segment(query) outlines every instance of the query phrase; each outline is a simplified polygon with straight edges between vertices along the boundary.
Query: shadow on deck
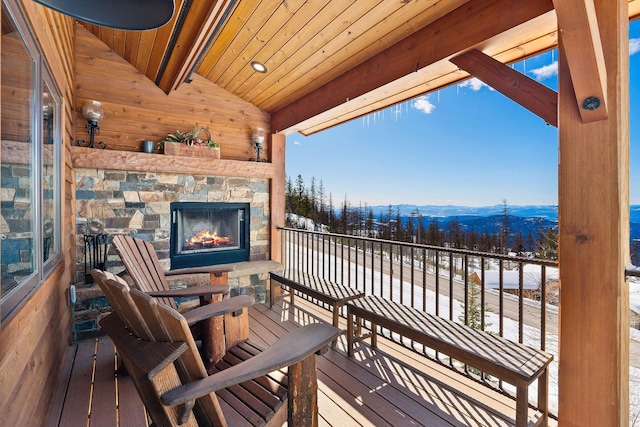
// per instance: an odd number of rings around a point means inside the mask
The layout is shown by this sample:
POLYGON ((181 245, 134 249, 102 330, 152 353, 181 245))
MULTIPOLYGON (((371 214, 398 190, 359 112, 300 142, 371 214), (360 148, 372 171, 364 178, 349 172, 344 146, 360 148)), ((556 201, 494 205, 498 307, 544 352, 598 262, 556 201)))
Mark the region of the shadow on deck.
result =
MULTIPOLYGON (((346 350, 346 336, 341 336, 337 346, 318 359, 318 385, 319 425, 324 426, 431 426, 510 426, 515 424, 515 401, 446 368, 382 338, 378 342, 379 349, 375 352, 365 343, 359 343, 354 358, 348 358, 346 350)), ((108 337, 96 340, 84 341, 70 347, 64 370, 47 422, 47 427, 116 427, 139 427, 148 425, 143 406, 129 378, 118 375, 115 371, 117 360, 113 345, 108 337)), ((283 301, 271 309, 266 305, 256 305, 250 309, 251 341, 268 347, 285 333, 302 325, 317 322, 331 322, 331 313, 299 297, 294 307, 283 301)), ((530 410, 530 424, 540 416, 536 411, 530 410)), ((550 420, 550 426, 557 426, 556 420, 550 420)), ((341 327, 346 329, 345 320, 341 319, 341 327)))

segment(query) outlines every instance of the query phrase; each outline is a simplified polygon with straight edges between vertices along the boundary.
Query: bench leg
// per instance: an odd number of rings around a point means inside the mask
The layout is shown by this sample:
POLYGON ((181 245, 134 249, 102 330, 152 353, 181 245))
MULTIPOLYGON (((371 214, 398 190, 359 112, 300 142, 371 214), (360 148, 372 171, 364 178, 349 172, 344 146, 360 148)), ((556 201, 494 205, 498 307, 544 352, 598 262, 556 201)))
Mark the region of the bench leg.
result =
MULTIPOLYGON (((274 303, 276 298, 275 293, 276 292, 275 290, 276 286, 274 286, 275 283, 273 279, 271 279, 270 282, 270 289, 269 296, 270 296, 269 300, 270 308, 273 308, 274 303)), ((280 287, 278 283, 278 288, 280 287)))
MULTIPOLYGON (((333 325, 335 328, 339 328, 339 314, 340 306, 334 304, 333 309, 333 325)), ((339 338, 337 338, 333 340, 331 344, 331 348, 335 349, 337 344, 337 339, 339 338)))
POLYGON ((348 356, 353 358, 354 350, 353 352, 354 338, 354 317, 352 311, 347 306, 347 326, 348 356))
POLYGON ((377 349, 377 326, 376 324, 372 322, 371 325, 371 347, 375 349, 377 349))
POLYGON ((541 375, 538 380, 538 407, 542 414, 542 418, 540 424, 543 427, 548 427, 548 366, 541 375))
POLYGON ((334 305, 333 308, 333 326, 336 328, 340 327, 339 326, 339 314, 340 306, 336 305, 334 305))
POLYGON ((517 392, 516 397, 516 427, 524 427, 528 425, 528 387, 526 383, 518 380, 516 383, 517 392))
POLYGON ((274 304, 278 301, 283 297, 282 290, 282 284, 273 279, 270 279, 270 308, 272 308, 274 304))

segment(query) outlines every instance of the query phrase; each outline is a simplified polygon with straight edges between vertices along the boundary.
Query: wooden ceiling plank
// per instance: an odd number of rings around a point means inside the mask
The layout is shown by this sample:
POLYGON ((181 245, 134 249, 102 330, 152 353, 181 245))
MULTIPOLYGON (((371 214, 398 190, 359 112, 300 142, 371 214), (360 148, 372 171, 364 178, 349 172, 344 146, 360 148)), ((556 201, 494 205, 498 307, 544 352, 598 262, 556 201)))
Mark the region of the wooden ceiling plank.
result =
MULTIPOLYGON (((324 55, 327 44, 336 39, 338 35, 348 33, 348 29, 354 22, 359 20, 370 11, 375 4, 371 2, 362 2, 354 1, 350 4, 341 3, 345 8, 340 10, 334 5, 323 8, 313 20, 313 24, 305 27, 276 51, 266 64, 269 71, 266 75, 256 76, 251 82, 259 82, 260 90, 256 95, 268 99, 276 92, 279 97, 292 90, 287 87, 304 74, 303 70, 311 69, 322 64, 313 62, 319 58, 324 59, 324 55)), ((260 104, 263 101, 246 94, 242 97, 263 108, 260 104)))
POLYGON ((603 50, 593 0, 553 0, 558 20, 558 26, 562 39, 574 88, 578 108, 583 123, 587 123, 607 119, 608 115, 606 102, 607 96, 607 81, 603 50))
POLYGON ((142 72, 151 80, 155 81, 162 65, 162 62, 169 46, 170 41, 173 34, 176 29, 178 19, 183 8, 187 2, 184 0, 175 0, 175 10, 170 22, 154 30, 154 38, 148 56, 145 58, 140 58, 140 62, 142 63, 146 62, 146 69, 138 69, 142 72))
POLYGON ((558 96, 556 92, 508 66, 477 50, 473 49, 449 60, 466 72, 482 81, 491 87, 545 120, 548 124, 558 127, 558 117, 557 106, 558 96))
POLYGON ((250 76, 256 73, 250 65, 253 60, 266 64, 273 51, 290 39, 293 34, 306 24, 317 11, 317 4, 313 4, 304 0, 297 0, 284 2, 275 10, 273 14, 258 31, 245 48, 242 55, 238 57, 216 83, 233 93, 238 93, 238 88, 242 86, 250 76))
MULTIPOLYGON (((351 8, 344 13, 345 19, 341 16, 336 19, 337 25, 333 23, 319 34, 320 39, 314 39, 305 45, 307 55, 297 66, 287 65, 289 71, 285 78, 280 78, 272 86, 260 85, 261 93, 254 88, 242 96, 254 102, 262 108, 272 111, 282 106, 281 100, 286 104, 292 101, 303 93, 315 89, 330 80, 332 76, 340 75, 357 64, 368 59, 384 47, 387 42, 388 28, 406 29, 405 25, 414 18, 425 14, 424 3, 383 2, 373 5, 369 5, 364 9, 359 5, 360 9, 351 8), (277 97, 270 96, 278 93, 277 97)), ((402 36, 397 36, 389 45, 393 44, 411 32, 410 31, 402 36)), ((286 63, 292 58, 285 58, 286 63)))
POLYGON ((408 37, 318 89, 304 96, 280 110, 272 114, 272 131, 277 132, 283 131, 303 121, 413 72, 437 61, 449 57, 478 44, 498 34, 552 10, 553 6, 550 0, 532 0, 524 3, 517 0, 497 0, 489 2, 482 0, 473 0, 463 6, 408 37), (459 30, 462 24, 467 31, 463 33, 459 30), (502 16, 501 20, 495 21, 494 16, 502 16))
POLYGON ((238 35, 238 29, 242 27, 243 23, 247 22, 250 17, 254 12, 258 5, 254 2, 240 1, 233 13, 222 30, 212 43, 215 48, 209 50, 202 60, 196 71, 200 75, 212 81, 216 81, 212 74, 220 58, 224 57, 238 35))
POLYGON ((167 93, 178 88, 185 80, 196 64, 201 54, 207 47, 208 42, 221 20, 226 19, 226 9, 234 6, 234 2, 230 0, 218 0, 214 2, 193 2, 190 10, 187 15, 183 26, 170 57, 162 73, 158 86, 167 93))
POLYGON ((634 20, 640 17, 640 0, 629 0, 629 16, 630 20, 634 20))
MULTIPOLYGON (((358 63, 356 58, 350 58, 344 48, 357 39, 361 44, 374 47, 380 43, 379 39, 383 34, 363 36, 369 28, 378 26, 380 21, 386 21, 389 26, 394 26, 393 16, 399 8, 406 8, 408 4, 399 2, 371 1, 369 2, 354 2, 336 15, 334 11, 324 16, 335 16, 332 21, 313 21, 314 32, 311 38, 296 37, 293 43, 286 42, 292 55, 282 55, 279 49, 274 50, 276 54, 269 58, 268 65, 270 72, 277 76, 283 70, 287 70, 285 76, 272 80, 271 84, 260 75, 254 74, 237 94, 263 108, 262 101, 272 102, 300 91, 304 87, 307 92, 321 85, 317 81, 327 78, 327 75, 337 75, 342 74, 338 67, 345 61, 351 61, 352 65, 358 63), (301 78, 310 78, 305 85, 301 78), (303 47, 299 47, 302 41, 303 47)), ((332 5, 327 9, 336 9, 332 5)))
POLYGON ((469 0, 457 0, 455 1, 439 1, 425 8, 421 2, 401 3, 383 2, 339 35, 333 37, 326 46, 316 50, 311 56, 286 79, 279 79, 276 86, 268 88, 260 87, 262 94, 256 92, 258 86, 254 84, 247 84, 254 95, 238 93, 241 97, 245 97, 268 111, 274 111, 295 100, 296 94, 303 90, 309 91, 321 86, 336 76, 348 71, 353 65, 363 62, 382 50, 386 49, 410 34, 424 27, 454 9, 460 6, 469 0), (265 96, 277 92, 278 98, 265 96), (309 66, 318 62, 318 66, 309 66))
MULTIPOLYGON (((132 63, 132 65, 142 73, 146 75, 149 60, 156 36, 158 30, 150 30, 141 32, 136 54, 132 63)), ((153 81, 152 76, 146 76, 153 81)))
POLYGON ((126 41, 127 31, 119 30, 113 30, 113 50, 119 55, 124 58, 125 54, 125 47, 126 41))
POLYGON ((100 26, 99 29, 100 39, 111 48, 113 49, 113 34, 114 30, 111 28, 100 26))
POLYGON ((126 34, 125 46, 123 59, 124 59, 131 64, 135 64, 135 59, 136 59, 141 38, 141 31, 128 31, 126 34))
MULTIPOLYGON (((238 58, 243 56, 246 48, 254 39, 256 35, 282 3, 273 1, 263 0, 252 11, 250 16, 244 21, 239 21, 237 17, 233 17, 225 27, 222 32, 231 31, 235 36, 227 48, 224 54, 216 64, 210 75, 206 77, 221 87, 226 88, 221 80, 223 75, 227 75, 236 73, 237 69, 231 67, 237 63, 238 58)), ((243 9, 242 13, 247 12, 243 9)))

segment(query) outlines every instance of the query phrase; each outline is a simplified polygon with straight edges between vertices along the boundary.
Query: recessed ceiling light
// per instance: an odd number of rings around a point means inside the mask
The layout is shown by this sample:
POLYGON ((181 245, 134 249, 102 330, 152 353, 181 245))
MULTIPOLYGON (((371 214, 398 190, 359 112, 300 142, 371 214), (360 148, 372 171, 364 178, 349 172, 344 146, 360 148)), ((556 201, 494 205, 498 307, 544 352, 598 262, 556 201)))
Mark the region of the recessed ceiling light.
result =
POLYGON ((266 73, 267 71, 267 69, 265 65, 257 61, 252 61, 251 63, 251 67, 256 71, 260 73, 266 73))

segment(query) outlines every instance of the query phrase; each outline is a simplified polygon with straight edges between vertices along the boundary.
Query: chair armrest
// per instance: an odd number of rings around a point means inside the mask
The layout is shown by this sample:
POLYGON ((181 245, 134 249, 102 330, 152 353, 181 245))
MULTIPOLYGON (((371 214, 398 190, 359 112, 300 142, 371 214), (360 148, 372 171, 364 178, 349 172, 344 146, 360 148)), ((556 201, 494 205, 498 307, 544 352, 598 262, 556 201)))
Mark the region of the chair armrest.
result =
POLYGON ((227 294, 229 290, 229 285, 204 285, 202 286, 194 286, 185 288, 173 289, 160 291, 144 292, 153 297, 181 297, 206 296, 216 294, 227 294))
POLYGON ((245 295, 230 298, 222 301, 204 305, 194 309, 190 310, 183 314, 189 325, 191 325, 202 320, 208 319, 213 317, 235 312, 240 310, 245 307, 249 307, 253 305, 255 301, 253 297, 245 295))
POLYGON ((344 332, 327 324, 311 324, 296 330, 279 339, 274 345, 248 360, 203 379, 195 381, 169 391, 161 396, 161 400, 165 405, 172 406, 188 402, 215 391, 262 376, 274 371, 294 364, 321 350, 344 332))
POLYGON ((169 270, 164 272, 165 277, 169 276, 184 275, 196 274, 203 273, 212 273, 218 275, 223 273, 232 271, 233 269, 223 265, 211 265, 213 266, 191 267, 169 270))

